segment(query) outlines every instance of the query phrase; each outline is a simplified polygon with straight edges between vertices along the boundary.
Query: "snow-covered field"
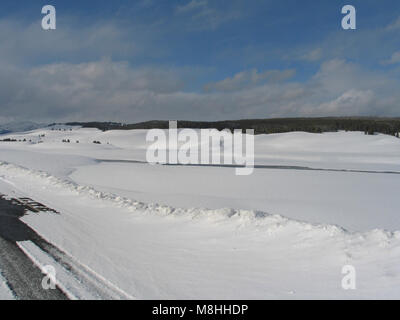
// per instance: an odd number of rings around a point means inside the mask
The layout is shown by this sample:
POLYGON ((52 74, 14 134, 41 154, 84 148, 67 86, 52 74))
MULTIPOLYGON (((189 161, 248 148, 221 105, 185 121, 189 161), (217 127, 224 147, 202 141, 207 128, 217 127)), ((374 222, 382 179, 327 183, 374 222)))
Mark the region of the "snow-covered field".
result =
POLYGON ((59 211, 61 215, 45 213, 27 215, 22 219, 45 238, 129 296, 141 299, 154 298, 199 298, 250 299, 285 298, 289 299, 312 298, 400 298, 400 220, 399 209, 400 165, 400 140, 386 135, 367 136, 357 132, 344 132, 320 134, 293 133, 256 136, 256 165, 308 167, 318 169, 353 170, 360 172, 259 168, 250 176, 236 176, 233 168, 149 165, 144 163, 117 162, 121 160, 145 161, 146 143, 144 130, 103 132, 93 129, 66 128, 66 132, 41 129, 26 133, 4 135, 0 138, 14 138, 25 142, 0 142, 0 194, 26 195, 59 211), (343 265, 353 265, 357 272, 357 290, 342 290, 343 265))

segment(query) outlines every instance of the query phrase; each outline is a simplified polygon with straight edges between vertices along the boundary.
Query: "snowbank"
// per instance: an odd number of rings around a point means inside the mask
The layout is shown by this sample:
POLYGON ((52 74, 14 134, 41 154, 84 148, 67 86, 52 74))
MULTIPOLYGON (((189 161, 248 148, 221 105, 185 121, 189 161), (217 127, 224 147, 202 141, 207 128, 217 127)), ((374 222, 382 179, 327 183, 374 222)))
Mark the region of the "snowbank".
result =
POLYGON ((398 298, 400 281, 398 266, 400 259, 400 233, 381 230, 351 233, 336 226, 311 224, 261 212, 227 209, 213 210, 176 208, 154 204, 146 204, 67 181, 43 172, 29 170, 18 166, 2 162, 0 166, 0 177, 15 185, 16 194, 27 194, 61 212, 59 216, 51 213, 30 214, 22 219, 49 241, 74 258, 82 265, 92 270, 124 292, 139 299, 252 299, 283 298, 287 299, 310 298, 398 298), (342 267, 348 264, 355 266, 357 273, 357 291, 348 291, 341 289, 342 267))
POLYGON ((259 230, 270 232, 283 228, 288 228, 297 232, 310 230, 321 231, 330 236, 351 236, 378 239, 385 241, 389 241, 392 239, 400 239, 400 231, 391 232, 377 229, 368 232, 360 233, 351 233, 340 227, 334 225, 318 224, 312 224, 286 218, 280 215, 248 210, 239 210, 226 208, 213 210, 201 208, 193 208, 189 209, 179 208, 151 203, 149 204, 130 199, 113 194, 99 191, 89 186, 79 185, 72 181, 65 180, 41 171, 30 170, 25 168, 4 162, 0 162, 0 177, 7 179, 12 179, 18 177, 33 182, 39 181, 48 187, 56 188, 63 192, 68 192, 72 194, 93 199, 99 200, 117 208, 125 208, 132 212, 139 213, 145 215, 154 215, 165 217, 183 218, 187 220, 194 220, 205 219, 217 223, 233 223, 237 228, 255 227, 259 230))
POLYGON ((14 300, 15 298, 11 291, 8 287, 6 281, 1 274, 1 269, 0 272, 0 300, 14 300))

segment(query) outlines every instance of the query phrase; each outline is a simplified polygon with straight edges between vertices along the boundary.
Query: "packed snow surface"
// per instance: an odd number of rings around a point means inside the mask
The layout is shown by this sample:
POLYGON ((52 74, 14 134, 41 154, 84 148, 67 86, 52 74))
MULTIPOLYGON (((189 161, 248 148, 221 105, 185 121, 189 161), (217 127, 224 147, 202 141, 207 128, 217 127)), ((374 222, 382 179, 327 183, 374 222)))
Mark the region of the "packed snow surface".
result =
POLYGON ((6 281, 1 274, 1 269, 0 271, 0 300, 13 300, 14 298, 14 297, 11 291, 8 287, 6 281))
POLYGON ((151 165, 126 161, 145 161, 147 143, 145 130, 102 132, 98 130, 72 127, 60 130, 40 129, 25 133, 4 135, 0 138, 14 138, 22 142, 0 142, 0 192, 26 195, 59 211, 60 215, 48 213, 30 214, 22 219, 48 240, 130 296, 137 298, 222 298, 226 299, 307 298, 400 298, 400 228, 398 191, 400 184, 400 140, 386 135, 367 136, 357 132, 344 132, 320 134, 293 133, 256 136, 256 165, 290 166, 295 168, 257 168, 251 176, 238 177, 233 168, 151 165), (357 290, 343 290, 341 285, 344 265, 353 265, 357 272, 357 290), (327 170, 299 170, 298 166, 327 170))

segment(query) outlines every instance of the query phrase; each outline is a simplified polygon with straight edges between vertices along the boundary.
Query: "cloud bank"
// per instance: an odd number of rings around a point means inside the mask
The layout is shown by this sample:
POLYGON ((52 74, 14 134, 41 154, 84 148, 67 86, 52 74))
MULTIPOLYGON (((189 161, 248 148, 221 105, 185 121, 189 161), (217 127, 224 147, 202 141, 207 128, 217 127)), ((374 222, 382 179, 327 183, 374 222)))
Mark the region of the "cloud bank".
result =
MULTIPOLYGON (((111 121, 134 122, 156 119, 219 120, 227 119, 314 116, 399 116, 400 98, 399 69, 379 69, 344 58, 335 58, 326 54, 331 51, 326 43, 311 45, 309 50, 293 50, 293 54, 282 56, 285 66, 273 68, 252 67, 235 70, 227 76, 215 75, 216 66, 171 63, 157 59, 163 55, 168 57, 168 48, 158 45, 151 26, 147 29, 141 24, 128 29, 124 24, 112 20, 84 25, 77 28, 71 23, 53 33, 42 33, 39 22, 30 24, 16 23, 9 19, 1 19, 0 27, 0 123, 16 120, 33 120, 39 122, 68 121, 111 121), (297 75, 307 63, 315 66, 306 77, 297 75), (192 83, 198 83, 197 88, 193 87, 192 83)), ((223 24, 223 19, 213 25, 212 20, 222 13, 204 0, 192 0, 174 8, 172 15, 184 16, 184 26, 190 18, 199 19, 215 28, 223 24)), ((399 53, 391 51, 384 61, 377 59, 377 65, 393 68, 400 62, 399 53)), ((398 19, 375 33, 373 37, 398 33, 398 19)))

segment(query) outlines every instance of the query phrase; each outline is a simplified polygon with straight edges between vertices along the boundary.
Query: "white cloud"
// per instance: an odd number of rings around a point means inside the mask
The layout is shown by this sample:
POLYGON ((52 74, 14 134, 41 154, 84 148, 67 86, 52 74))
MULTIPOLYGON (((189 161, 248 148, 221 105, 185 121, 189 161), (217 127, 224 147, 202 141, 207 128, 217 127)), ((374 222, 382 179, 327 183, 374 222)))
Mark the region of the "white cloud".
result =
POLYGON ((124 62, 113 62, 107 59, 99 61, 87 63, 75 64, 55 64, 34 68, 30 71, 29 76, 39 82, 46 84, 49 89, 65 90, 69 94, 74 94, 75 92, 91 90, 106 92, 112 92, 116 90, 149 91, 156 93, 164 93, 175 92, 181 89, 183 85, 182 81, 175 70, 168 70, 170 69, 144 67, 132 69, 128 63, 124 62))
POLYGON ((386 30, 391 31, 400 29, 400 15, 393 23, 389 24, 386 28, 386 30))
POLYGON ((57 30, 50 32, 44 32, 40 26, 40 21, 27 24, 18 20, 0 19, 0 59, 14 64, 32 64, 38 61, 90 61, 106 57, 116 57, 120 59, 133 58, 139 56, 156 57, 161 49, 155 50, 151 35, 151 27, 141 29, 140 33, 121 26, 121 22, 110 20, 97 22, 93 24, 84 25, 73 18, 59 18, 57 30))
POLYGON ((223 9, 220 9, 215 6, 210 5, 210 3, 206 0, 192 0, 183 5, 177 6, 175 10, 176 15, 180 16, 184 19, 184 23, 187 25, 188 29, 197 30, 213 30, 217 28, 221 25, 233 20, 238 19, 242 17, 242 12, 235 8, 233 1, 231 1, 224 5, 223 9))
POLYGON ((374 100, 374 95, 372 90, 361 91, 354 89, 350 89, 338 97, 331 101, 325 102, 321 104, 314 108, 310 108, 309 113, 312 115, 318 112, 319 115, 346 115, 350 114, 355 115, 362 114, 364 107, 370 105, 374 100))
POLYGON ((240 72, 236 74, 231 78, 227 78, 215 83, 211 83, 207 84, 204 88, 206 92, 211 91, 234 91, 241 90, 247 88, 253 87, 267 81, 271 83, 280 82, 289 79, 294 76, 295 72, 296 71, 292 69, 288 70, 268 70, 260 73, 255 69, 240 72))
POLYGON ((300 56, 300 60, 311 61, 317 61, 321 59, 322 57, 322 49, 320 48, 316 48, 300 56))
MULTIPOLYGON (((105 119, 110 118, 122 120, 127 116, 134 117, 135 113, 140 110, 140 106, 151 107, 151 105, 146 105, 146 101, 153 96, 172 93, 182 91, 184 74, 178 70, 150 67, 132 68, 127 62, 113 62, 109 59, 95 62, 77 64, 65 63, 47 65, 28 69, 14 68, 0 65, 0 82, 4 84, 0 89, 0 103, 2 116, 35 118, 42 121, 54 119, 73 119, 77 120, 83 116, 87 119, 94 118, 100 118, 105 119)), ((142 110, 142 114, 147 114, 150 109, 142 110)))
POLYGON ((182 86, 189 71, 151 67, 134 68, 129 63, 101 60, 95 62, 76 64, 64 63, 24 69, 0 65, 0 102, 1 108, 0 117, 35 120, 39 122, 50 121, 86 121, 94 120, 134 122, 153 119, 183 119, 206 120, 270 117, 301 116, 398 115, 397 107, 400 103, 400 96, 397 89, 399 85, 398 81, 386 77, 375 72, 363 70, 360 66, 341 60, 333 60, 323 63, 317 73, 308 81, 301 83, 290 81, 265 81, 270 77, 285 78, 285 71, 278 72, 274 71, 257 72, 256 70, 244 71, 219 83, 220 89, 208 92, 185 92, 182 86))
POLYGON ((203 9, 207 8, 207 1, 203 0, 192 0, 184 5, 178 6, 176 8, 176 12, 180 14, 190 12, 199 9, 203 9))
POLYGON ((300 61, 313 62, 317 62, 322 60, 324 55, 324 51, 322 48, 318 47, 316 48, 299 48, 283 55, 283 59, 289 61, 300 61))
POLYGON ((387 65, 400 63, 400 51, 393 53, 391 57, 387 60, 383 60, 381 63, 384 65, 387 65))
MULTIPOLYGON (((130 31, 111 23, 85 26, 78 30, 62 28, 53 33, 43 33, 37 24, 23 25, 7 20, 0 20, 0 111, 0 122, 9 119, 34 120, 39 122, 101 120, 134 122, 153 119, 187 119, 202 120, 317 115, 397 115, 400 102, 399 81, 379 72, 365 70, 360 66, 342 59, 335 59, 324 62, 311 78, 300 83, 293 81, 294 70, 243 70, 230 77, 206 85, 204 92, 188 92, 185 83, 191 83, 206 67, 189 68, 175 67, 168 68, 157 65, 136 66, 134 57, 141 52, 147 57, 161 51, 150 46, 153 42, 142 34, 138 41, 132 40, 130 31), (133 63, 122 62, 128 57, 133 63)), ((229 10, 227 17, 204 1, 188 2, 189 7, 181 13, 187 23, 194 23, 195 27, 219 25, 237 11, 229 10)), ((322 57, 322 49, 317 48, 301 54, 304 60, 317 61, 322 57)), ((397 61, 398 57, 395 53, 389 61, 397 61)), ((330 51, 323 47, 324 55, 330 51)))

